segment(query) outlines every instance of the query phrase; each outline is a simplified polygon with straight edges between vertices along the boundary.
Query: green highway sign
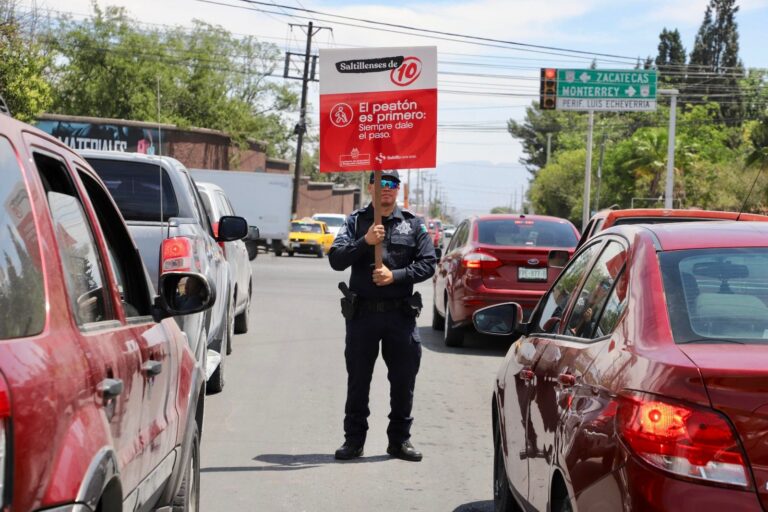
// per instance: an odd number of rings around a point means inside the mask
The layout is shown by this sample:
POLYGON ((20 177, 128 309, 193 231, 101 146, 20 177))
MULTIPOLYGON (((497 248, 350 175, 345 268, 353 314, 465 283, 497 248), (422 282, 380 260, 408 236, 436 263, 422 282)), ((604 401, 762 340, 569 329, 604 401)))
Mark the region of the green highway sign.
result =
POLYGON ((589 69, 557 69, 556 110, 589 111, 656 111, 657 74, 655 70, 611 70, 589 69))

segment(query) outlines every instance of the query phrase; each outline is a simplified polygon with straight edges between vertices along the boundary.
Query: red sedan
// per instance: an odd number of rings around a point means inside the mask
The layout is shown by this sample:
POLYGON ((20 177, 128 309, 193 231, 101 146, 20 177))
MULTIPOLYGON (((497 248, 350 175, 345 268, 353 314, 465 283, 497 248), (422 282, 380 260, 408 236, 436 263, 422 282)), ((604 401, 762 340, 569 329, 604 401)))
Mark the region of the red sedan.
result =
POLYGON ((492 404, 495 449, 494 496, 497 511, 528 509, 560 511, 583 510, 657 511, 764 510, 768 505, 768 363, 768 224, 730 221, 615 227, 592 238, 579 250, 534 311, 529 323, 523 323, 521 306, 511 303, 493 306, 475 313, 475 326, 480 332, 523 336, 511 346, 497 376, 492 404))
POLYGON ((574 249, 579 237, 578 231, 569 221, 554 217, 534 215, 485 215, 464 220, 457 228, 437 267, 433 280, 434 300, 432 328, 444 331, 444 340, 447 346, 459 346, 463 343, 464 327, 471 324, 473 312, 483 307, 507 301, 515 301, 521 305, 526 313, 530 312, 558 275, 560 269, 548 268, 548 252, 553 249, 574 249))

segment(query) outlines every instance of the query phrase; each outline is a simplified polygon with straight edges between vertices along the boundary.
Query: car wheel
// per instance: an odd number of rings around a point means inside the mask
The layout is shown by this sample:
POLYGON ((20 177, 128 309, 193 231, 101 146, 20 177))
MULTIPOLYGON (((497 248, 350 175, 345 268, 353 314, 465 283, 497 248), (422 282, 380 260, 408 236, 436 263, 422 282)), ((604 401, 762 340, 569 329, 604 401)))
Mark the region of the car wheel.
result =
POLYGON ((509 483, 504 464, 503 451, 500 434, 497 426, 494 438, 494 461, 493 484, 494 512, 520 512, 521 510, 517 504, 512 494, 509 483))
POLYGON ((235 317, 234 333, 238 334, 243 334, 248 332, 249 316, 250 309, 251 305, 252 285, 253 284, 249 283, 249 287, 247 301, 245 308, 240 314, 235 317))
POLYGON ((322 247, 319 247, 317 250, 316 254, 318 258, 323 258, 324 256, 324 251, 322 247))
POLYGON ((184 478, 178 491, 173 500, 172 509, 173 512, 197 512, 199 508, 200 484, 200 462, 199 431, 196 423, 193 428, 193 436, 190 457, 187 467, 184 471, 184 478))
POLYGON ((294 251, 288 251, 288 255, 289 257, 293 257, 294 255, 294 251))
POLYGON ((279 257, 283 255, 282 254, 283 251, 279 249, 276 249, 275 251, 275 255, 279 257))
POLYGON ((459 347, 463 345, 464 337, 464 332, 462 328, 454 326, 449 307, 446 301, 445 313, 444 332, 444 342, 446 346, 453 347, 459 347))
POLYGON ((440 315, 436 307, 433 302, 432 328, 433 330, 442 331, 445 327, 445 321, 444 316, 440 315))

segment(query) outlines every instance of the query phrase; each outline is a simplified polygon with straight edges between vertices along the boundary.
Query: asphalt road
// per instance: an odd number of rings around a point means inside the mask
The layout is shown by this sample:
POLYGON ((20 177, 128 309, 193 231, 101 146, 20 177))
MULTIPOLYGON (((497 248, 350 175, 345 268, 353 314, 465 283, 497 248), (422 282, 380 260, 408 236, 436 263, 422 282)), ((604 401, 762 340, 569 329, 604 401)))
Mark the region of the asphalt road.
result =
POLYGON ((207 397, 202 441, 201 510, 206 511, 374 511, 483 512, 492 510, 492 441, 490 411, 492 382, 507 346, 497 338, 485 338, 472 333, 463 349, 449 349, 443 345, 441 334, 431 330, 431 280, 418 286, 425 299, 425 309, 418 321, 423 344, 421 368, 417 379, 412 441, 424 454, 423 462, 414 463, 393 459, 386 454, 389 390, 384 361, 378 358, 372 384, 370 429, 363 459, 342 463, 335 461, 332 453, 343 441, 342 421, 346 382, 344 359, 344 323, 340 315, 338 282, 349 275, 331 270, 327 260, 309 256, 282 257, 261 253, 253 263, 254 292, 249 333, 234 337, 233 354, 226 359, 224 392, 207 397))

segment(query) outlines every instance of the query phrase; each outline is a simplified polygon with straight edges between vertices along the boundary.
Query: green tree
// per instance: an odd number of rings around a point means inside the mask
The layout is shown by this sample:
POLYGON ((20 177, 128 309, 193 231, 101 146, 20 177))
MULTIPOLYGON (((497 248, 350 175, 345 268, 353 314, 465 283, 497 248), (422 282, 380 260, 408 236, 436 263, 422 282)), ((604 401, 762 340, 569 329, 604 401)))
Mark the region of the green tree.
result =
POLYGON ((723 117, 730 124, 740 123, 741 107, 739 89, 739 81, 744 75, 743 65, 739 57, 739 36, 735 16, 739 9, 735 0, 710 0, 705 12, 704 19, 698 31, 690 57, 687 94, 683 101, 696 101, 705 98, 720 103, 723 117))
POLYGON ((572 149, 578 146, 573 134, 581 132, 579 128, 583 116, 579 113, 548 110, 540 110, 537 102, 533 102, 531 106, 527 107, 524 122, 520 122, 509 119, 507 128, 511 136, 519 141, 523 148, 523 156, 519 159, 520 163, 526 166, 527 170, 533 174, 546 165, 547 155, 547 134, 551 135, 550 153, 553 154, 562 149, 572 149))
POLYGON ((507 214, 512 213, 512 209, 506 206, 495 206, 497 207, 493 207, 490 211, 490 214, 507 214))
POLYGON ((280 64, 280 52, 274 45, 262 43, 253 38, 238 38, 220 27, 196 20, 192 29, 144 29, 123 8, 109 7, 102 9, 95 3, 93 15, 82 22, 66 18, 60 20, 54 44, 61 62, 56 71, 55 107, 58 113, 174 123, 180 126, 192 126, 222 130, 231 134, 237 142, 244 143, 249 139, 266 141, 269 155, 290 157, 293 126, 288 115, 298 104, 295 88, 269 79, 280 64), (160 102, 158 116, 158 89, 160 102))
POLYGON ((35 10, 29 13, 20 13, 15 0, 0 0, 0 94, 5 100, 13 116, 24 121, 29 121, 49 108, 52 102, 51 88, 45 75, 52 60, 38 40, 35 32, 39 17, 35 10))
POLYGON ((578 226, 581 222, 584 180, 584 170, 586 153, 584 149, 560 151, 550 164, 540 170, 531 184, 529 194, 529 198, 535 212, 569 219, 578 226))
POLYGON ((679 31, 677 29, 671 30, 664 28, 659 36, 658 53, 654 61, 656 68, 659 72, 659 81, 668 85, 675 85, 682 82, 681 76, 684 76, 684 69, 686 62, 686 51, 683 45, 679 31))

